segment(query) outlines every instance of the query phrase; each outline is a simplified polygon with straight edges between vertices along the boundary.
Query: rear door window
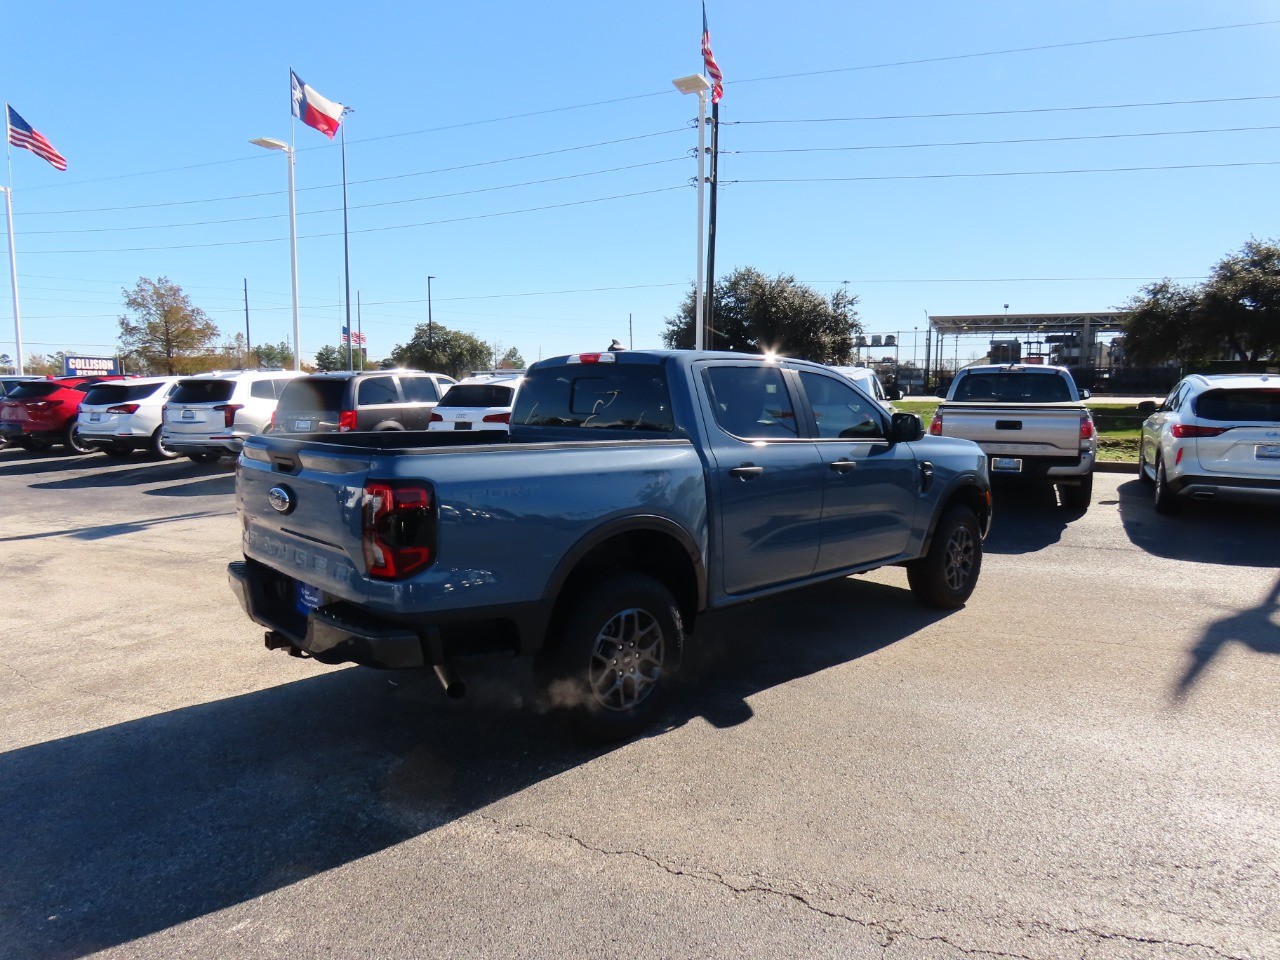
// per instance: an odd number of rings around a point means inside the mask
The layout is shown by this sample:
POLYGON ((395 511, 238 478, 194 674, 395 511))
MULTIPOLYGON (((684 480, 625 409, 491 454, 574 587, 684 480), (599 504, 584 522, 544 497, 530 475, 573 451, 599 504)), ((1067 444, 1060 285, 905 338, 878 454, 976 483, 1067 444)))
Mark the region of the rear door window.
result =
POLYGON ((400 380, 406 402, 414 403, 434 402, 440 399, 437 387, 432 378, 426 377, 404 376, 400 380))
POLYGON ((744 439, 775 439, 794 438, 799 435, 795 413, 780 367, 757 365, 739 367, 718 365, 707 368, 705 376, 717 424, 729 434, 744 439))
POLYGON ((278 394, 274 385, 276 381, 268 380, 253 381, 250 385, 250 397, 257 399, 261 399, 272 400, 276 399, 278 394))
POLYGON ((357 403, 361 406, 376 406, 399 403, 399 393, 391 376, 367 378, 358 384, 357 403))
POLYGON ((179 382, 177 387, 169 399, 173 402, 190 404, 201 403, 218 403, 227 401, 231 398, 235 385, 233 380, 185 380, 179 382))

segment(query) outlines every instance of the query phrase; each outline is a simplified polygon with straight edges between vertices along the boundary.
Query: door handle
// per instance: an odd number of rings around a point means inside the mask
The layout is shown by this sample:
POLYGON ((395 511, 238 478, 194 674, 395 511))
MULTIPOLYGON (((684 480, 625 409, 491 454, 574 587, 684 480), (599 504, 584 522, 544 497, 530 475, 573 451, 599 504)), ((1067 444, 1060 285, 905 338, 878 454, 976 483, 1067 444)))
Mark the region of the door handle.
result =
POLYGON ((850 473, 857 465, 858 462, 843 458, 829 463, 829 467, 836 472, 842 475, 850 473))
POLYGON ((749 481, 755 479, 764 474, 764 467, 748 464, 743 464, 738 467, 730 469, 729 476, 745 481, 749 481))

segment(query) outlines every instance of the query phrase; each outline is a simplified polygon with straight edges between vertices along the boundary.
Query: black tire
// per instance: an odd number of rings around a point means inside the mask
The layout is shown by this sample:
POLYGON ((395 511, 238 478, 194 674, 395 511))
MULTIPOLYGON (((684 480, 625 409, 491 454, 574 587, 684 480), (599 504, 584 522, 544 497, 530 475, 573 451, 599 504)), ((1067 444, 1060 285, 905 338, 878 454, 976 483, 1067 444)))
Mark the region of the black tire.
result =
POLYGON ((96 452, 96 448, 92 445, 85 442, 79 435, 78 420, 72 419, 63 430, 62 443, 68 452, 78 455, 82 455, 96 452))
POLYGON ((220 455, 215 453, 190 453, 186 455, 194 462, 200 464, 206 464, 215 462, 220 459, 220 455))
POLYGON ((587 585, 570 600, 571 607, 543 663, 541 671, 552 706, 566 710, 574 724, 587 738, 600 742, 618 741, 641 732, 653 719, 680 654, 684 633, 676 602, 667 587, 651 577, 636 573, 620 573, 587 585))
POLYGON ((44 452, 52 448, 52 442, 44 438, 30 437, 23 437, 14 441, 15 444, 22 448, 31 452, 44 452))
POLYGON ((1168 485, 1167 476, 1162 458, 1158 456, 1156 462, 1156 474, 1154 485, 1153 503, 1156 512, 1165 515, 1171 515, 1178 512, 1180 505, 1175 495, 1170 492, 1168 485))
POLYGON ((157 457, 166 460, 170 460, 178 458, 181 454, 165 446, 162 439, 162 428, 158 427, 151 436, 149 443, 149 448, 152 454, 157 457))
POLYGON ((924 557, 906 564, 910 588, 919 601, 928 606, 943 609, 955 609, 963 606, 976 586, 982 563, 982 541, 977 517, 969 507, 955 504, 944 513, 934 532, 928 553, 924 557))
POLYGON ((1151 485, 1154 481, 1152 477, 1147 474, 1147 464, 1145 458, 1145 450, 1140 440, 1139 463, 1139 469, 1138 478, 1141 483, 1151 485))
POLYGON ((1087 511, 1091 503, 1093 486, 1093 479, 1094 475, 1090 473, 1078 485, 1062 485, 1060 488, 1062 503, 1064 507, 1072 511, 1083 512, 1087 511))

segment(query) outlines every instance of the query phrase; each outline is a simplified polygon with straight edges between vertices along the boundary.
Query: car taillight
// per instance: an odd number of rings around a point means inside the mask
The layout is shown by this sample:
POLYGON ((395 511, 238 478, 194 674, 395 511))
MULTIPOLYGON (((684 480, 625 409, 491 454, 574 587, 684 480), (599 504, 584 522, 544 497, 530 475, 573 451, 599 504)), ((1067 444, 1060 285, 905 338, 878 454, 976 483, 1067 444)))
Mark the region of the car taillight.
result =
POLYGON ((28 410, 38 410, 60 404, 63 401, 57 400, 31 400, 26 402, 28 410))
POLYGON ((106 412, 110 414, 134 414, 139 408, 139 404, 122 404, 107 408, 106 412))
POLYGON ((436 412, 432 412, 429 417, 429 423, 444 422, 444 417, 436 412))
POLYGON ((344 410, 339 413, 338 424, 338 428, 340 432, 348 432, 357 430, 357 415, 355 410, 344 410))
POLYGON ((224 417, 224 426, 230 429, 234 424, 236 411, 243 408, 243 404, 229 404, 218 404, 212 409, 223 412, 224 417))
POLYGON ((363 493, 362 539, 364 556, 369 575, 377 579, 398 580, 406 578, 428 567, 434 560, 436 532, 436 517, 432 488, 414 481, 383 481, 371 480, 366 482, 363 493))
POLYGON ((942 431, 943 417, 940 411, 934 414, 929 427, 928 434, 935 436, 942 436, 942 431))
POLYGON ((500 423, 509 424, 511 415, 509 411, 504 413, 490 414, 483 417, 482 422, 489 423, 500 423))
POLYGON ((1095 427, 1090 413, 1083 413, 1080 418, 1080 428, 1079 437, 1082 447, 1088 444, 1086 442, 1094 438, 1095 432, 1095 427))
POLYGON ((1213 427, 1194 425, 1174 424, 1171 429, 1171 433, 1174 438, 1184 438, 1213 437, 1218 436, 1226 432, 1228 428, 1224 427, 1213 427))

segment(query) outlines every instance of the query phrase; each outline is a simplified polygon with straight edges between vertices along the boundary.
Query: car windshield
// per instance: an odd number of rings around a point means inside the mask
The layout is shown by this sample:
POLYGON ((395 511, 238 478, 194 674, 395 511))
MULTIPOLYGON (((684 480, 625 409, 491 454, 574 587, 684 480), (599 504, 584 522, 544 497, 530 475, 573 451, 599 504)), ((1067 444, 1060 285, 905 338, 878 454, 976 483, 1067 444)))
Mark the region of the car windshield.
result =
POLYGON ((49 396, 59 388, 59 384, 51 381, 42 381, 31 383, 20 383, 13 388, 8 395, 9 399, 17 400, 26 399, 35 399, 49 396))
POLYGON ((343 402, 347 391, 349 379, 323 379, 299 378, 288 383, 281 396, 278 409, 281 415, 288 414, 315 413, 335 413, 343 408, 343 402))
POLYGON ((142 384, 105 383, 93 385, 87 393, 83 402, 90 405, 123 403, 145 399, 162 390, 166 384, 160 383, 142 384))
POLYGON ((174 392, 170 397, 170 401, 178 403, 199 403, 224 402, 230 399, 234 390, 235 382, 228 380, 199 380, 194 379, 180 381, 174 392))
POLYGON ((1199 418, 1223 422, 1257 422, 1280 423, 1280 389, 1215 389, 1202 394, 1195 403, 1195 413, 1199 418))
POLYGON ((442 407, 503 407, 511 405, 514 392, 513 387, 490 384, 460 384, 450 388, 438 405, 442 407))
POLYGON ((1050 373, 1042 374, 1001 372, 965 374, 960 382, 952 399, 963 402, 1047 403, 1072 402, 1071 392, 1065 377, 1050 373))

